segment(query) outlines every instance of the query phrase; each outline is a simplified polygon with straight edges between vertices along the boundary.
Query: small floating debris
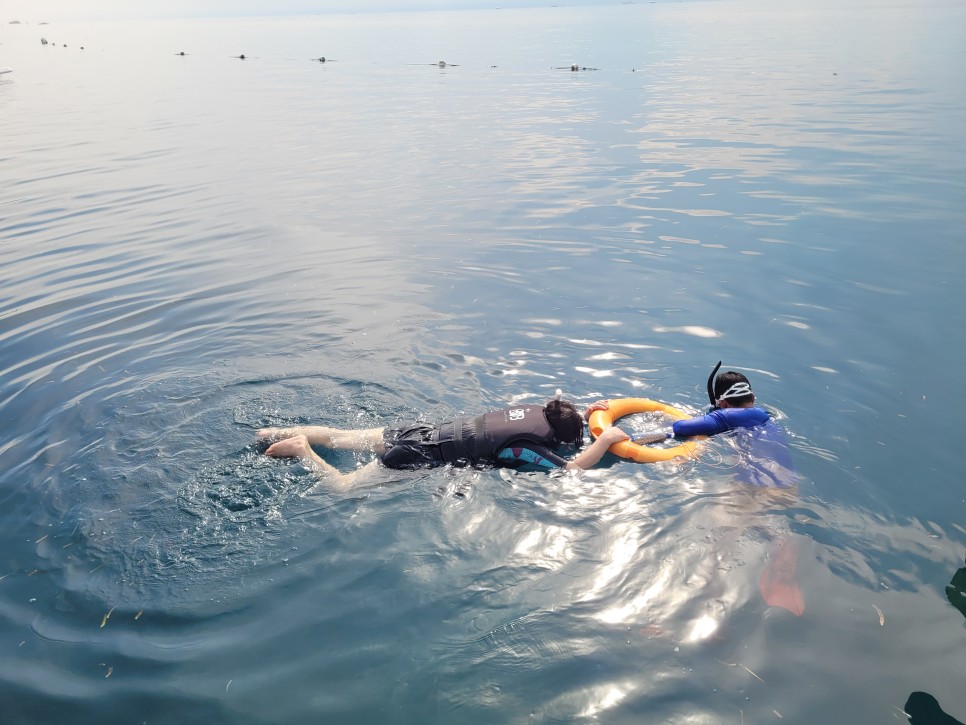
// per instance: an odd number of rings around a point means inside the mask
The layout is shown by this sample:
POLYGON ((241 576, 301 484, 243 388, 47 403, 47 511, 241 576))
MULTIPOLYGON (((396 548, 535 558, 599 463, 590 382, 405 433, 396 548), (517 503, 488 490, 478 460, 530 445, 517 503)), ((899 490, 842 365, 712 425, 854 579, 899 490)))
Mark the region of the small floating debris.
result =
POLYGON ((101 623, 100 628, 104 628, 106 625, 111 615, 116 608, 117 607, 112 607, 104 616, 101 623))
POLYGON ((48 42, 46 38, 44 37, 43 36, 40 40, 41 44, 44 45, 48 45, 48 42))
POLYGON ((885 620, 884 614, 882 610, 875 604, 872 605, 878 615, 879 621, 880 626, 884 626, 885 620))

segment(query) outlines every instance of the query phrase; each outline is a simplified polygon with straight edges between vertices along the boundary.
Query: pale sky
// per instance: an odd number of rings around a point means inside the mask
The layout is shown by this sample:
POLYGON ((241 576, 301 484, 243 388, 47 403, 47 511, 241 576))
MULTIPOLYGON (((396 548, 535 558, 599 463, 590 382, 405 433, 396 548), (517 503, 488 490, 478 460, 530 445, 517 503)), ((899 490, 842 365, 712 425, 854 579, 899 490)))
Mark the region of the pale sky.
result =
POLYGON ((455 10, 479 8, 496 8, 535 7, 555 5, 569 6, 618 4, 619 0, 282 0, 127 0, 121 2, 117 0, 4 0, 0 23, 7 23, 13 20, 32 23, 90 19, 115 19, 226 16, 271 16, 324 13, 397 11, 416 10, 455 10))

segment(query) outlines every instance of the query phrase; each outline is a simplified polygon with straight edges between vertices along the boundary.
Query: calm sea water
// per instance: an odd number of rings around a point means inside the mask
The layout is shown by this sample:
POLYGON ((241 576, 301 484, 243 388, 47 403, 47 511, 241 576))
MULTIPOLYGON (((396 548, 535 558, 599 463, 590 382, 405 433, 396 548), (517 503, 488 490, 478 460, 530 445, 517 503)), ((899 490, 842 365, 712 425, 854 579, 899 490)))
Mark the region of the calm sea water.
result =
MULTIPOLYGON (((0 722, 146 723, 901 722, 909 693, 926 690, 951 714, 966 720, 966 607, 962 590, 966 508, 956 424, 963 390, 966 193, 966 7, 956 2, 780 4, 728 0, 574 9, 40 26, 36 17, 0 30, 0 154, 0 722), (254 429, 299 421, 361 428, 412 418, 435 421, 521 400, 543 402, 559 387, 574 401, 645 395, 700 412, 706 375, 717 360, 748 373, 760 398, 786 425, 801 482, 795 499, 757 497, 734 482, 739 460, 727 440, 714 441, 699 461, 643 466, 609 458, 599 470, 578 476, 457 471, 385 472, 347 493, 314 480, 301 465, 258 457, 254 429), (781 540, 794 546, 806 609, 801 617, 762 602, 757 582, 781 540)), ((330 457, 347 470, 366 458, 330 457)))

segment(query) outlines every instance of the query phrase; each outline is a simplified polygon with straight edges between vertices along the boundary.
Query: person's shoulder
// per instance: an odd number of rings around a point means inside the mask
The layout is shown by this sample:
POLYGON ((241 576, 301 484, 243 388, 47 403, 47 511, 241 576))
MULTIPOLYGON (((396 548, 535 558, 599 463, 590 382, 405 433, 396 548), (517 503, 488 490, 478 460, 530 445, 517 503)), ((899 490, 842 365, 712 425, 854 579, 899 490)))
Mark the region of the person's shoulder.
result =
POLYGON ((763 408, 757 407, 752 407, 748 408, 732 408, 720 409, 714 412, 720 413, 733 426, 751 427, 767 423, 771 418, 770 413, 763 408))

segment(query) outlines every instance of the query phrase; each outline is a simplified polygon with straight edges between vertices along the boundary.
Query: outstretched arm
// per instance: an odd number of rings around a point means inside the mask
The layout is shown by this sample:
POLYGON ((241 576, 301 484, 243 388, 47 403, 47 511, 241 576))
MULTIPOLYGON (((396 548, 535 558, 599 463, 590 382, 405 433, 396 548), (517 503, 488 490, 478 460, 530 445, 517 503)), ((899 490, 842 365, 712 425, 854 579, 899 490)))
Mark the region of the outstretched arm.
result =
POLYGON ((611 445, 630 438, 625 432, 619 428, 611 426, 602 431, 600 435, 591 445, 586 448, 575 458, 567 463, 566 470, 587 470, 598 463, 611 445))

